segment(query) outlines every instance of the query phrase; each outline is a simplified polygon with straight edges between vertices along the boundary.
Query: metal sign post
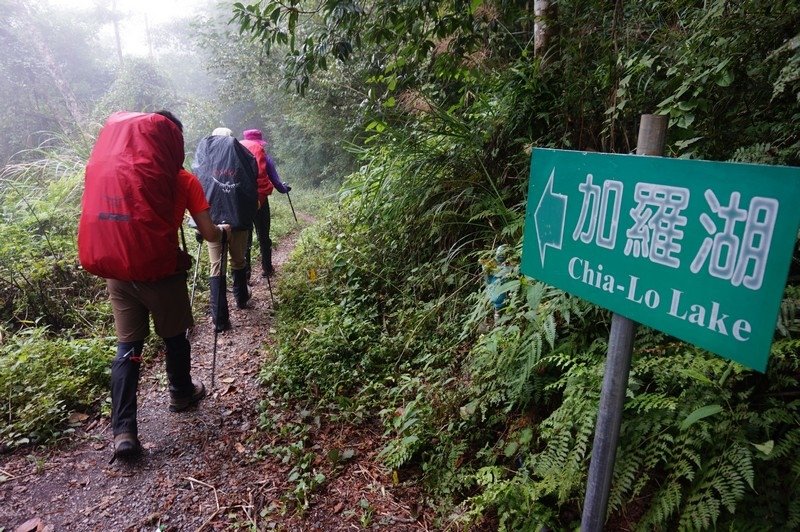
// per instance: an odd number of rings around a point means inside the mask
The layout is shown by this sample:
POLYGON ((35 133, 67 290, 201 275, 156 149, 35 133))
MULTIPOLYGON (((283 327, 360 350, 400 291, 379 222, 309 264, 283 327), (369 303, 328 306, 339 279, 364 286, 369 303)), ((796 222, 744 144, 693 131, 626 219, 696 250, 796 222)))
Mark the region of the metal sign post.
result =
MULTIPOLYGON (((582 532, 601 531, 606 518, 607 506, 613 473, 632 356, 632 347, 637 323, 616 313, 612 317, 611 331, 597 419, 582 517, 581 528, 582 532)), ((667 127, 667 116, 643 115, 640 124, 637 151, 637 155, 662 155, 667 127)))
POLYGON ((632 347, 636 327, 636 323, 618 314, 613 314, 609 344, 596 425, 581 524, 581 532, 602 531, 606 516, 607 507, 614 467, 632 355, 632 347))

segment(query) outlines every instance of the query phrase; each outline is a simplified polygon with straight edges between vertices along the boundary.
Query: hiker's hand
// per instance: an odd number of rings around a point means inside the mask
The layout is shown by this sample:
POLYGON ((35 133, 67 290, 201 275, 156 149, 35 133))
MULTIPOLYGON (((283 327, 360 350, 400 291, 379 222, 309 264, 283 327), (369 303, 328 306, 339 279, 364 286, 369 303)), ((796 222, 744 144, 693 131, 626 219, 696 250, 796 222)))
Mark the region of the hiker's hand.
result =
POLYGON ((232 228, 229 224, 222 224, 217 226, 220 229, 221 233, 219 242, 224 243, 230 241, 232 228))
POLYGON ((199 231, 195 231, 195 238, 198 243, 201 243, 205 240, 204 239, 202 235, 199 231))
POLYGON ((193 214, 192 217, 195 221, 199 232, 207 242, 219 242, 221 237, 220 228, 213 223, 209 213, 209 209, 193 214))
POLYGON ((284 184, 286 191, 286 193, 290 192, 292 189, 292 187, 287 183, 284 184))

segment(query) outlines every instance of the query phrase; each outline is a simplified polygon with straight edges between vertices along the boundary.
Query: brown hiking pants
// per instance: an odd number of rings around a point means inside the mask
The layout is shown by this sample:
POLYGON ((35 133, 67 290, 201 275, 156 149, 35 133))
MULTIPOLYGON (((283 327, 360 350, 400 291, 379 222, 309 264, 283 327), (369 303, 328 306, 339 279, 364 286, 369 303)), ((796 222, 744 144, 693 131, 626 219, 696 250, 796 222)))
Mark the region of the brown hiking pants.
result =
POLYGON ((114 317, 118 342, 132 342, 145 339, 149 332, 149 316, 152 315, 155 333, 162 338, 170 338, 182 333, 194 324, 190 304, 187 286, 187 273, 180 273, 160 280, 151 282, 122 281, 111 279, 106 280, 114 317))

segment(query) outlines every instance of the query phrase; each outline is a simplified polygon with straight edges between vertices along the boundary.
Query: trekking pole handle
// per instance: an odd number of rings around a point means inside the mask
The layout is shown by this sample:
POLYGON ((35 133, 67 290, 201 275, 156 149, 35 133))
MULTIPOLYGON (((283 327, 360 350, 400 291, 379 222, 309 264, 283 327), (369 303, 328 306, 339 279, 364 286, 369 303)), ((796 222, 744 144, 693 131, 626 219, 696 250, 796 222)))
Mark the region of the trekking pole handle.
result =
POLYGON ((228 237, 228 232, 226 229, 227 225, 217 225, 217 227, 221 232, 221 234, 219 242, 223 244, 227 243, 228 237))

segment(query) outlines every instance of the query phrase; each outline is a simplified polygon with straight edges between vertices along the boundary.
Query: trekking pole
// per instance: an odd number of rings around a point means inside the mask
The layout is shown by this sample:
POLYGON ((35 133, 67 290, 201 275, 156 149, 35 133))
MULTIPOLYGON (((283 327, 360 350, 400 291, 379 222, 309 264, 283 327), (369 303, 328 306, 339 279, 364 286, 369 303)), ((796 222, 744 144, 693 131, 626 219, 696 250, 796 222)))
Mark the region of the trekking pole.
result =
POLYGON ((202 240, 198 240, 198 247, 195 260, 195 269, 193 277, 193 281, 190 302, 190 308, 193 309, 193 303, 195 292, 197 278, 199 267, 199 262, 200 254, 202 246, 202 240))
POLYGON ((291 198, 288 191, 286 193, 288 201, 289 201, 292 212, 296 223, 298 223, 298 220, 292 203, 291 198))
POLYGON ((275 302, 271 285, 270 277, 268 276, 266 277, 272 303, 272 307, 274 310, 275 306, 275 302))
MULTIPOLYGON (((218 333, 219 335, 218 327, 214 323, 214 340, 212 356, 212 365, 211 384, 210 389, 213 390, 215 381, 216 353, 217 353, 218 333)), ((227 233, 223 230, 221 255, 220 274, 222 279, 224 280, 226 276, 225 270, 227 258, 227 233)), ((221 315, 222 298, 228 296, 224 290, 221 294, 218 294, 217 303, 217 316, 221 315)))

